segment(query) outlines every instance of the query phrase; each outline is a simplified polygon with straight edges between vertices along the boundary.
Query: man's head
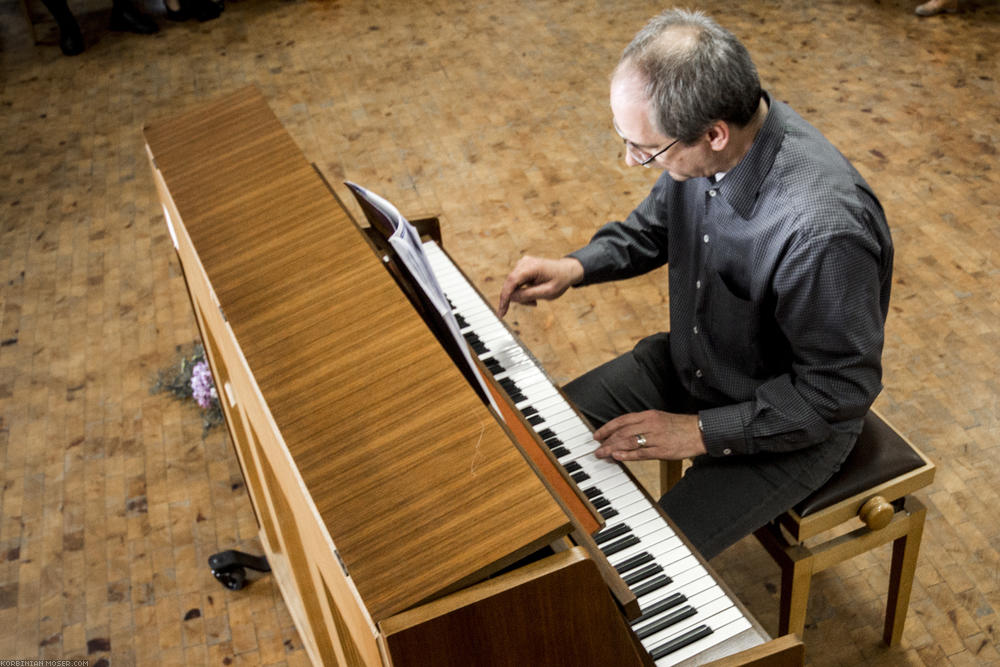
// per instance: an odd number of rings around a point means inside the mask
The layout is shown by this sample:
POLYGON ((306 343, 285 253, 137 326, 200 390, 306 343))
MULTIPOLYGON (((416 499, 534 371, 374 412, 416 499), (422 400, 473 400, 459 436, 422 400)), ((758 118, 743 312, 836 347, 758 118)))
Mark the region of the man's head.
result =
MULTIPOLYGON (((625 50, 612 78, 611 99, 618 131, 632 148, 629 157, 634 163, 642 163, 644 156, 651 156, 675 139, 682 142, 681 147, 665 150, 659 165, 666 166, 681 162, 683 147, 707 140, 706 151, 732 150, 729 133, 745 128, 754 117, 760 105, 761 91, 756 69, 745 47, 730 33, 700 12, 669 10, 651 20, 635 37, 625 50), (718 129, 726 136, 716 136, 718 129)), ((717 167, 715 157, 706 153, 700 157, 691 153, 686 161, 699 163, 686 171, 680 163, 670 170, 674 178, 687 178, 717 167)))
POLYGON ((682 10, 668 10, 651 20, 633 39, 624 51, 616 72, 630 68, 644 79, 646 97, 650 100, 657 129, 667 135, 689 143, 705 132, 713 121, 722 120, 736 126, 745 126, 756 112, 761 93, 757 72, 748 52, 735 36, 701 13, 682 10))

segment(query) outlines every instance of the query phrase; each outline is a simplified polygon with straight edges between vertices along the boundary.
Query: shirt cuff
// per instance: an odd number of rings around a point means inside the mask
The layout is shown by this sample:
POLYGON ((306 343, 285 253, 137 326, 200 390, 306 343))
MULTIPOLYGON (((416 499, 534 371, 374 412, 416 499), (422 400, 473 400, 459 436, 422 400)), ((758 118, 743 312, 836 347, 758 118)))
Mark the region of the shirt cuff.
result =
POLYGON ((587 245, 567 255, 580 261, 584 269, 584 276, 582 280, 573 287, 581 287, 590 284, 590 276, 600 267, 603 260, 603 251, 599 248, 592 245, 587 245))
POLYGON ((710 456, 724 458, 729 456, 753 453, 751 445, 746 436, 743 424, 748 422, 743 415, 744 410, 741 404, 720 407, 703 410, 699 412, 699 427, 702 432, 702 439, 707 451, 710 456))

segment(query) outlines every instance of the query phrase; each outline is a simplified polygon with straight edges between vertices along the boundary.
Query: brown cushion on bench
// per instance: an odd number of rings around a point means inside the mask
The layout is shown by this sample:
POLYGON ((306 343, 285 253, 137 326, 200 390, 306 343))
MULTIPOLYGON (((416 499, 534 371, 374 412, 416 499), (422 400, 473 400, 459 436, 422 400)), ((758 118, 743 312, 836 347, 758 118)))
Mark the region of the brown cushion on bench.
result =
POLYGON ((924 460, 907 444, 905 440, 874 413, 869 411, 864 420, 862 431, 853 449, 838 472, 819 489, 796 506, 795 510, 801 516, 806 516, 917 468, 924 464, 924 460))

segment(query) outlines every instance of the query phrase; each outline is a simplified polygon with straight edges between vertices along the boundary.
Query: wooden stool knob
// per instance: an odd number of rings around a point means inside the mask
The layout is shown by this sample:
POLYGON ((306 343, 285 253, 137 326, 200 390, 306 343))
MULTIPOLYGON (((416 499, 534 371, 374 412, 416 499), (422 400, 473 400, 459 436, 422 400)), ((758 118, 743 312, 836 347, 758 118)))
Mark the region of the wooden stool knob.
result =
POLYGON ((886 527, 891 521, 894 514, 894 508, 883 496, 874 496, 864 503, 860 509, 858 515, 861 520, 872 530, 879 530, 886 527))

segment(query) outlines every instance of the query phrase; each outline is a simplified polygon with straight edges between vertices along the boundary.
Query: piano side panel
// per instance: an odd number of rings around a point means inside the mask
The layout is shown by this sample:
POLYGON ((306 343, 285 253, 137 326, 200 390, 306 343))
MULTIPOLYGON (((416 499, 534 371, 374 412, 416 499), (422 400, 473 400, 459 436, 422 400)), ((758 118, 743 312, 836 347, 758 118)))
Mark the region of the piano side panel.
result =
POLYGON ((334 664, 354 667, 382 665, 371 621, 357 595, 345 576, 319 523, 281 442, 270 423, 231 331, 219 312, 216 298, 193 249, 168 192, 163 187, 158 173, 154 169, 193 307, 219 393, 231 438, 261 530, 260 538, 273 574, 277 580, 309 654, 315 664, 334 664))

